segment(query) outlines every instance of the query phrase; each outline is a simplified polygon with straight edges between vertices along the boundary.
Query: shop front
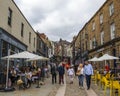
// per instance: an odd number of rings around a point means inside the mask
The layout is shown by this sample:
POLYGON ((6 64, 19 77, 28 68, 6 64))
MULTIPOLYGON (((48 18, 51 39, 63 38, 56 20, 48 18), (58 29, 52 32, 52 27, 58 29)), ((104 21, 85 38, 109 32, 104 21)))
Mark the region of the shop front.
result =
MULTIPOLYGON (((8 51, 10 48, 10 54, 14 54, 22 51, 27 50, 27 46, 18 40, 7 32, 1 28, 0 27, 0 71, 3 71, 5 69, 2 67, 6 67, 7 61, 8 60, 2 60, 1 57, 7 56, 8 55, 8 51)), ((10 65, 12 66, 18 64, 16 63, 21 63, 23 62, 19 62, 23 60, 15 59, 14 60, 10 60, 10 65)))

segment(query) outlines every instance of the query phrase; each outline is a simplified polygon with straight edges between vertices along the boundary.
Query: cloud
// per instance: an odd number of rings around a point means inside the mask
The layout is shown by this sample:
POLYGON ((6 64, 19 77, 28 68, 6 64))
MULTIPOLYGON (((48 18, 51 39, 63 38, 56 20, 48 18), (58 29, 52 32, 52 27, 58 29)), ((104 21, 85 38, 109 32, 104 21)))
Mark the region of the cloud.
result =
POLYGON ((106 0, 90 0, 92 1, 86 0, 30 0, 32 1, 26 0, 15 0, 15 1, 19 7, 22 11, 25 16, 31 24, 35 30, 36 30, 42 33, 43 32, 47 35, 49 39, 54 40, 58 40, 61 38, 71 41, 74 35, 77 35, 80 30, 84 25, 95 13, 99 8, 106 0))

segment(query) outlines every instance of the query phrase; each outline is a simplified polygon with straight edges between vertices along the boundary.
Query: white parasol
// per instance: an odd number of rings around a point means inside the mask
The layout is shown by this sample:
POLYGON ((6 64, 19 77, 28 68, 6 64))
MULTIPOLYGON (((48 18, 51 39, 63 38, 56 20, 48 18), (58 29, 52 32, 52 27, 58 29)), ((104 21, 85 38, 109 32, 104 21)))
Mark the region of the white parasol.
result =
POLYGON ((102 61, 103 60, 108 60, 119 59, 118 57, 112 56, 108 54, 104 54, 104 55, 97 59, 100 60, 102 61))
POLYGON ((100 60, 96 57, 93 58, 88 60, 89 61, 103 61, 101 60, 100 60))

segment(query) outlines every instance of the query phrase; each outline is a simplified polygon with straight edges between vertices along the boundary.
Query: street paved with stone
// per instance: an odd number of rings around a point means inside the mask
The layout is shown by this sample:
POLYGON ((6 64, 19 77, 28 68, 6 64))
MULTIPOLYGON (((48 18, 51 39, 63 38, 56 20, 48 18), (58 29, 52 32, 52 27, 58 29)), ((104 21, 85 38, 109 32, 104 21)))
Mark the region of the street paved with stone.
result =
POLYGON ((33 84, 31 88, 24 90, 21 89, 21 90, 16 89, 14 92, 0 92, 0 96, 104 96, 103 93, 102 89, 101 91, 100 88, 96 85, 95 85, 93 81, 92 84, 92 85, 90 90, 86 90, 86 85, 84 82, 84 89, 79 89, 78 82, 78 78, 76 77, 74 78, 74 82, 73 84, 69 84, 69 78, 70 77, 66 76, 66 83, 63 85, 59 85, 57 81, 57 84, 52 84, 51 81, 51 76, 50 78, 46 78, 45 81, 45 85, 43 85, 39 88, 36 88, 37 85, 35 84, 33 84), (94 91, 92 90, 93 88, 94 90, 94 91))

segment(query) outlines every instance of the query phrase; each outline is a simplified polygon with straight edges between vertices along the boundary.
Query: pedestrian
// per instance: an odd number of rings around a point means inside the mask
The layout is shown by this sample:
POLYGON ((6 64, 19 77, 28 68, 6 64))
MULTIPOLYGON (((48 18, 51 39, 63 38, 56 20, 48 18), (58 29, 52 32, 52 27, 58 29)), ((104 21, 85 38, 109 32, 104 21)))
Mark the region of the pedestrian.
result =
POLYGON ((52 84, 57 83, 57 77, 56 79, 57 75, 57 68, 55 63, 53 63, 51 67, 52 80, 52 84))
POLYGON ((68 70, 67 72, 70 79, 70 84, 73 84, 73 81, 75 73, 73 67, 73 65, 71 65, 68 70))
POLYGON ((93 75, 93 68, 91 64, 87 61, 85 61, 84 71, 86 79, 87 89, 88 91, 90 89, 91 79, 91 75, 93 75))
POLYGON ((45 75, 45 71, 44 67, 45 69, 44 63, 41 68, 41 76, 40 74, 41 78, 40 78, 43 84, 45 84, 44 81, 45 75))
POLYGON ((84 73, 83 75, 84 71, 83 65, 84 64, 80 63, 77 69, 77 73, 76 73, 78 77, 79 83, 79 88, 84 89, 83 85, 84 77, 84 73))
POLYGON ((63 83, 64 85, 64 76, 65 70, 63 66, 62 67, 62 63, 60 63, 58 67, 59 77, 59 84, 63 83))

